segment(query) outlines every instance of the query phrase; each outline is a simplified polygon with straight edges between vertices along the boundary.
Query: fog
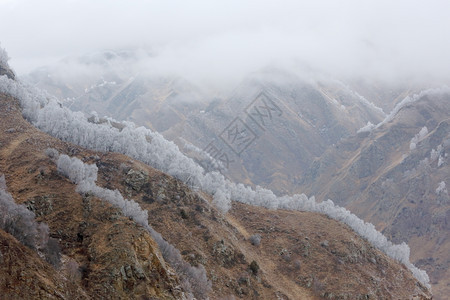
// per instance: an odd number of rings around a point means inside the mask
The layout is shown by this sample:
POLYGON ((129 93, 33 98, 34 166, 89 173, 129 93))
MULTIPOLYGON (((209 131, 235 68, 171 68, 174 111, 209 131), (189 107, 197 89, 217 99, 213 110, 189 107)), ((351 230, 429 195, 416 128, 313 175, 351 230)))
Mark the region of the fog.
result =
POLYGON ((180 75, 195 83, 213 87, 233 86, 249 73, 268 67, 282 68, 302 74, 321 74, 341 78, 367 78, 389 82, 449 82, 450 56, 450 20, 448 16, 450 1, 363 1, 359 0, 329 1, 202 1, 130 1, 45 0, 41 1, 21 0, 0 0, 0 41, 11 57, 10 64, 20 76, 40 66, 55 63, 63 58, 106 49, 144 49, 142 59, 137 65, 151 73, 167 75, 180 75))

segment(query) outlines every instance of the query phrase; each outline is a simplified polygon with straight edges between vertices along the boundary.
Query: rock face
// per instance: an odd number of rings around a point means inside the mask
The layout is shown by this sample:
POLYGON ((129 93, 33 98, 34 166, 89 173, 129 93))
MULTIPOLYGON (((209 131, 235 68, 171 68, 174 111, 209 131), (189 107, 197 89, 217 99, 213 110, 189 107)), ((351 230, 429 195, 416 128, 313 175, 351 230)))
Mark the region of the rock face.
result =
POLYGON ((139 193, 148 182, 148 176, 145 172, 133 170, 134 169, 130 169, 127 173, 127 175, 125 179, 125 184, 134 191, 139 193))
POLYGON ((445 188, 450 182, 450 118, 450 95, 444 93, 426 96, 400 110, 393 120, 373 132, 352 137, 342 141, 315 162, 302 183, 300 190, 313 194, 320 200, 331 199, 340 205, 345 206, 362 218, 372 223, 395 243, 407 242, 411 246, 412 261, 422 268, 426 269, 431 278, 436 299, 445 299, 449 295, 450 229, 448 222, 450 214, 450 198, 445 188), (427 133, 420 137, 419 132, 427 133))
POLYGON ((23 119, 16 100, 0 94, 0 169, 5 175, 9 191, 17 203, 22 203, 35 212, 38 221, 48 223, 51 237, 57 239, 62 253, 61 267, 56 268, 46 263, 35 253, 25 248, 10 236, 0 231, 0 259, 8 264, 0 266, 0 295, 8 295, 10 299, 38 298, 85 299, 182 299, 187 297, 179 275, 163 258, 160 250, 148 232, 107 203, 89 194, 80 195, 75 190, 75 185, 58 173, 55 163, 47 154, 49 146, 62 153, 76 156, 88 163, 96 163, 99 170, 97 185, 111 189, 116 189, 148 210, 150 225, 179 250, 184 260, 194 266, 204 265, 213 288, 208 295, 210 299, 236 298, 249 299, 317 299, 321 297, 354 299, 371 297, 408 299, 414 297, 431 298, 430 292, 418 282, 406 268, 372 247, 347 227, 322 215, 310 213, 274 211, 235 203, 229 214, 223 216, 210 204, 211 196, 190 189, 178 180, 122 155, 111 153, 95 153, 55 139, 37 130, 23 119), (262 237, 259 245, 252 244, 251 237, 258 234, 262 237))

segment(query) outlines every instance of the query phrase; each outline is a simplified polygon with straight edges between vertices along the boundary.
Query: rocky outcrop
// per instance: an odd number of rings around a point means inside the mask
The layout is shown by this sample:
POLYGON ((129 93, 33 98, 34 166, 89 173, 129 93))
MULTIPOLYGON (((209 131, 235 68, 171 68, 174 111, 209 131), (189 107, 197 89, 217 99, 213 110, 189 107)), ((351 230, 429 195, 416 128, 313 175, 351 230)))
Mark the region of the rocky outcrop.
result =
POLYGON ((134 169, 130 169, 127 173, 127 175, 125 179, 125 184, 130 188, 136 192, 140 192, 143 188, 148 182, 148 176, 145 172, 133 170, 134 169))

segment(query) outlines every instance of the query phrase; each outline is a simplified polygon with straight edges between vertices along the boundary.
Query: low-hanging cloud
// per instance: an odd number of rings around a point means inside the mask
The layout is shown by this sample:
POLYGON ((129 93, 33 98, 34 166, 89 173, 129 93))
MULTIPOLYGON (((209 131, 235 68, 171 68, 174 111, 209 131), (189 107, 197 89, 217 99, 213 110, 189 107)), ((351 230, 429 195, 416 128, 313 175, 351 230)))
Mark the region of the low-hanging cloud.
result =
POLYGON ((180 75, 198 84, 214 87, 234 85, 249 73, 268 66, 280 67, 296 72, 312 71, 342 78, 370 77, 377 80, 426 81, 443 83, 449 80, 450 54, 450 20, 447 16, 450 6, 447 1, 368 1, 346 0, 337 2, 329 0, 309 1, 230 1, 219 3, 212 1, 130 1, 44 0, 37 5, 30 0, 0 0, 0 34, 2 46, 6 48, 12 58, 10 64, 21 75, 41 65, 56 61, 64 57, 104 49, 140 48, 152 53, 137 64, 151 74, 180 75))

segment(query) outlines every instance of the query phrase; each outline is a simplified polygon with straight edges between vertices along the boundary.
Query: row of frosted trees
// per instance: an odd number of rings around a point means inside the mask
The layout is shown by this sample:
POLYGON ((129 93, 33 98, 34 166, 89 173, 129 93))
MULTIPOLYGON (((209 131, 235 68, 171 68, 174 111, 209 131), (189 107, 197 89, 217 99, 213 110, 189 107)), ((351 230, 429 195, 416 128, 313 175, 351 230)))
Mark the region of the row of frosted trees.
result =
MULTIPOLYGON (((255 189, 239 184, 232 183, 217 172, 206 173, 203 168, 182 153, 174 143, 165 139, 159 134, 143 127, 137 127, 131 122, 122 122, 120 127, 112 125, 117 123, 111 119, 101 124, 89 122, 87 117, 79 112, 73 112, 59 103, 57 99, 34 87, 0 76, 0 92, 6 93, 18 98, 22 106, 24 117, 40 129, 55 137, 93 150, 106 152, 111 151, 125 154, 169 174, 186 182, 194 182, 203 190, 212 194, 214 205, 224 213, 231 207, 231 199, 245 203, 269 208, 307 211, 323 213, 350 226, 353 230, 390 256, 406 265, 422 283, 428 284, 429 280, 427 274, 413 265, 409 261, 409 247, 404 243, 400 245, 394 245, 389 241, 369 223, 363 221, 347 210, 334 204, 331 200, 317 203, 313 197, 309 198, 304 195, 300 195, 277 197, 272 191, 259 187, 255 189)), ((410 103, 427 94, 437 94, 438 90, 430 90, 404 100, 401 104, 410 103)))

